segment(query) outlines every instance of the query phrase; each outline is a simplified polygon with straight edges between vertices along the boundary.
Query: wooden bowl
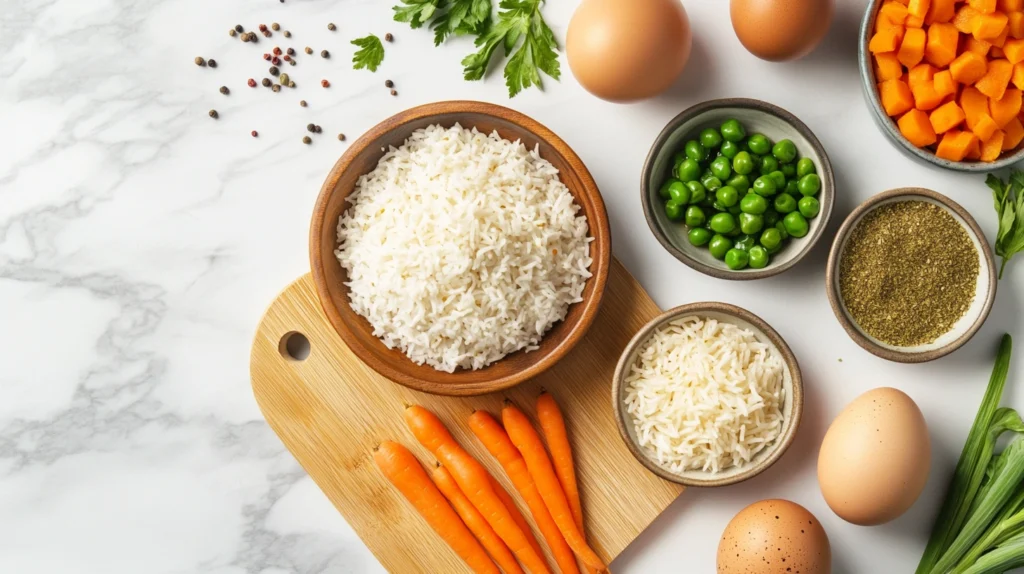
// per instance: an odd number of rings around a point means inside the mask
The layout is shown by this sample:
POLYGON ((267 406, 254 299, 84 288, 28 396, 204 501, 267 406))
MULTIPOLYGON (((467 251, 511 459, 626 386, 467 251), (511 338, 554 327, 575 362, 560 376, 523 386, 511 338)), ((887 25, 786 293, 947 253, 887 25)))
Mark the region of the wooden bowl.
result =
POLYGON ((794 115, 775 105, 755 99, 733 98, 703 102, 686 109, 670 121, 652 145, 643 168, 641 182, 641 200, 648 226, 662 246, 677 259, 691 268, 716 278, 731 280, 756 280, 776 275, 791 268, 810 252, 825 230, 833 209, 835 190, 833 170, 824 148, 810 129, 794 115), (762 269, 747 268, 740 270, 731 270, 721 261, 714 258, 706 247, 695 247, 688 241, 686 225, 668 219, 659 190, 668 176, 674 153, 682 148, 687 140, 696 138, 700 131, 708 127, 719 127, 726 119, 738 119, 747 129, 748 133, 762 133, 774 141, 787 138, 794 142, 801 157, 810 157, 816 165, 823 186, 819 193, 820 209, 819 215, 809 221, 809 232, 804 238, 791 238, 788 245, 772 257, 768 266, 762 269))
POLYGON ((966 343, 981 327, 988 316, 995 299, 997 283, 997 273, 992 249, 979 225, 963 207, 948 197, 928 189, 908 187, 894 189, 875 195, 856 208, 846 219, 841 227, 831 248, 827 264, 826 279, 827 294, 834 313, 849 336, 860 346, 875 355, 888 360, 905 363, 917 363, 930 361, 951 353, 966 343), (909 347, 899 347, 882 342, 863 331, 849 314, 843 301, 839 285, 839 271, 845 247, 852 231, 864 216, 879 206, 891 203, 910 200, 925 201, 942 207, 963 227, 976 249, 979 259, 979 275, 975 290, 974 300, 967 311, 950 331, 931 343, 909 347))
POLYGON ((782 337, 760 317, 742 308, 720 302, 703 302, 679 306, 651 319, 630 341, 620 357, 613 378, 612 401, 619 432, 628 449, 638 461, 651 471, 666 480, 688 486, 703 487, 719 487, 743 482, 761 473, 778 461, 793 442, 801 420, 803 404, 802 376, 797 359, 782 337), (773 443, 761 451, 748 464, 728 468, 716 473, 698 470, 677 473, 662 466, 639 445, 632 417, 627 411, 625 400, 627 390, 625 380, 641 349, 654 332, 665 323, 688 316, 698 316, 736 325, 753 332, 759 341, 769 346, 782 357, 784 365, 783 386, 785 395, 783 403, 783 428, 773 443))
POLYGON ((324 312, 345 343, 368 366, 382 375, 402 385, 429 393, 460 396, 475 395, 506 389, 541 373, 557 362, 580 340, 592 323, 600 305, 610 265, 611 242, 609 224, 602 197, 591 175, 580 159, 564 141, 538 122, 518 112, 492 104, 469 101, 449 101, 423 105, 400 113, 381 122, 353 143, 331 170, 316 202, 310 229, 310 259, 313 279, 324 312), (336 230, 339 217, 348 206, 346 200, 360 176, 372 170, 389 146, 400 147, 413 131, 435 124, 450 127, 456 123, 488 133, 496 130, 505 140, 520 140, 530 149, 539 145, 540 155, 558 169, 561 181, 567 186, 586 216, 592 241, 590 247, 592 277, 586 283, 581 302, 571 305, 565 319, 551 327, 535 351, 513 353, 483 369, 443 372, 426 365, 417 365, 398 349, 389 349, 373 334, 369 322, 350 308, 347 274, 334 255, 337 244, 336 230))

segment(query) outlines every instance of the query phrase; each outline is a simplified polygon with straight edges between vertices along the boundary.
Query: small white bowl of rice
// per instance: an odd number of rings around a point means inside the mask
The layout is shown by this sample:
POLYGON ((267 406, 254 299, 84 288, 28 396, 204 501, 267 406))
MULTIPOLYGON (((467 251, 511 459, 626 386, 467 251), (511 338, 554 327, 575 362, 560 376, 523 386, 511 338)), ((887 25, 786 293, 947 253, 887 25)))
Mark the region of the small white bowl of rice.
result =
POLYGON ((649 321, 631 340, 621 356, 613 378, 612 398, 619 431, 630 452, 647 468, 664 479, 689 486, 704 487, 726 486, 750 479, 774 464, 791 445, 800 422, 803 403, 801 374, 797 360, 781 336, 763 320, 747 310, 726 303, 708 302, 679 306, 649 321))

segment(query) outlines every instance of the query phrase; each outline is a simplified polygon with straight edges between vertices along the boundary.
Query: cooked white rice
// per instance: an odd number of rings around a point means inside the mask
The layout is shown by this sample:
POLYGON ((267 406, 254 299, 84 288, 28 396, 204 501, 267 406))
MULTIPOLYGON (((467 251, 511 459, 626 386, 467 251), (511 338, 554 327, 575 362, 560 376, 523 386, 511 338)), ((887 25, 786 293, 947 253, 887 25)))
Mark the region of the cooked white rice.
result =
POLYGON ((450 373, 457 368, 478 369, 520 349, 535 350, 546 331, 556 322, 565 318, 570 304, 580 301, 591 263, 587 220, 552 165, 521 143, 502 139, 496 132, 487 135, 457 125, 448 129, 436 125, 415 131, 401 147, 388 149, 374 170, 359 179, 338 225, 338 260, 348 273, 351 307, 370 322, 376 335, 390 348, 399 348, 412 360, 450 373))
POLYGON ((626 411, 632 416, 639 443, 664 468, 676 473, 697 469, 715 472, 746 463, 779 436, 783 425, 784 363, 773 348, 757 340, 755 333, 732 324, 692 316, 673 321, 657 329, 643 345, 626 379, 626 411))

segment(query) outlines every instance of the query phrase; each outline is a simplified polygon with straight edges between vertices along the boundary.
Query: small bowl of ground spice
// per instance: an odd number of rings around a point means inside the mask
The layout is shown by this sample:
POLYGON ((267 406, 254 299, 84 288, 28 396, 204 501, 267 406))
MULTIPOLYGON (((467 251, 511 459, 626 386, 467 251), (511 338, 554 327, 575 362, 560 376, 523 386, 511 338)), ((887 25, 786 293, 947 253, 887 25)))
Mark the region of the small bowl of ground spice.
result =
POLYGON ((856 208, 844 222, 831 248, 827 271, 827 291, 832 308, 843 327, 858 345, 879 357, 898 362, 915 363, 933 360, 958 349, 976 333, 988 316, 996 295, 996 273, 993 253, 979 225, 964 208, 944 195, 924 188, 900 188, 878 194, 856 208))

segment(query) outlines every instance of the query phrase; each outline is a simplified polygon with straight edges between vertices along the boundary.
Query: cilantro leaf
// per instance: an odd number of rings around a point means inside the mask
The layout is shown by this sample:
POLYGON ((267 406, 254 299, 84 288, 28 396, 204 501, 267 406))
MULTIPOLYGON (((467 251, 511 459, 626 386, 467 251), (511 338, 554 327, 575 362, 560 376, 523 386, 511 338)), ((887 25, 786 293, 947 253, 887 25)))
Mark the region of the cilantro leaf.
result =
POLYGON ((356 39, 350 43, 361 48, 355 53, 352 60, 354 65, 353 69, 368 69, 372 72, 376 71, 378 67, 384 59, 384 49, 380 39, 375 35, 372 34, 365 37, 356 39))
POLYGON ((1007 263, 1017 252, 1024 251, 1024 220, 1020 217, 1024 210, 1024 172, 1017 170, 1012 170, 1008 182, 1004 182, 990 173, 985 182, 993 191, 993 197, 998 219, 998 228, 994 248, 995 254, 1002 259, 999 274, 1000 279, 1007 263))
POLYGON ((512 55, 506 63, 504 74, 510 97, 514 97, 524 89, 535 86, 543 90, 540 71, 557 80, 560 78, 560 66, 557 55, 558 44, 540 12, 541 0, 501 0, 498 20, 487 33, 480 36, 476 42, 479 51, 463 59, 464 77, 468 80, 477 80, 484 77, 494 53, 500 44, 504 47, 506 57, 512 55))
POLYGON ((395 21, 409 23, 412 29, 419 28, 433 16, 438 10, 442 10, 446 7, 448 0, 402 0, 403 5, 393 7, 395 21))

